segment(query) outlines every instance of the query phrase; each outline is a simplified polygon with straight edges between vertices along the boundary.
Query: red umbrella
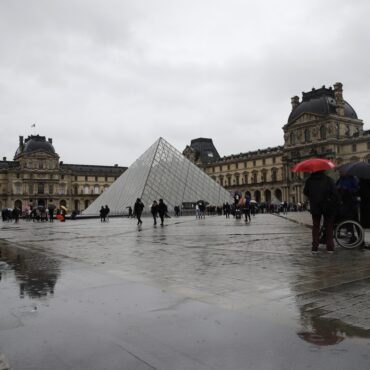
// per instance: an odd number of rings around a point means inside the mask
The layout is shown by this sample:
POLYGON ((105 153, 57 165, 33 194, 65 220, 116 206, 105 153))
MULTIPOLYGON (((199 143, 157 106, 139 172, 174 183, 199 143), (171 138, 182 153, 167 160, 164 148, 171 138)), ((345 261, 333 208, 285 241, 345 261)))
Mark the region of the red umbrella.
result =
POLYGON ((331 160, 318 158, 310 158, 312 159, 305 160, 296 164, 292 169, 293 172, 314 172, 328 170, 335 168, 336 165, 331 160))

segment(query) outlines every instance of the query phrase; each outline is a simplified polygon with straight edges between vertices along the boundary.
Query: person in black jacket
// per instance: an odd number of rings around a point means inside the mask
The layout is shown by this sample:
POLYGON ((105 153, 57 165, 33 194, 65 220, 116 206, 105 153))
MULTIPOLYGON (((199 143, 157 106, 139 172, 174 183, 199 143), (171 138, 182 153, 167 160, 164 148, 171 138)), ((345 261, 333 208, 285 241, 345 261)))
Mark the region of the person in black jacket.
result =
POLYGON ((323 216, 326 233, 326 247, 328 252, 333 252, 334 248, 333 232, 335 213, 339 200, 337 190, 334 181, 322 171, 313 172, 306 181, 303 193, 309 198, 310 206, 310 211, 312 215, 313 224, 312 231, 312 252, 317 253, 319 244, 320 224, 322 215, 323 216))
POLYGON ((158 204, 156 200, 154 200, 151 206, 151 211, 153 218, 154 222, 154 226, 156 226, 157 222, 156 220, 158 213, 158 204))
POLYGON ((136 215, 137 219, 138 220, 137 225, 141 225, 142 224, 141 215, 143 211, 144 207, 144 205, 141 200, 142 199, 138 198, 137 199, 134 205, 134 214, 136 215))
POLYGON ((167 213, 167 206, 164 202, 163 199, 159 199, 158 209, 158 213, 161 221, 161 226, 163 226, 164 220, 164 218, 167 213))

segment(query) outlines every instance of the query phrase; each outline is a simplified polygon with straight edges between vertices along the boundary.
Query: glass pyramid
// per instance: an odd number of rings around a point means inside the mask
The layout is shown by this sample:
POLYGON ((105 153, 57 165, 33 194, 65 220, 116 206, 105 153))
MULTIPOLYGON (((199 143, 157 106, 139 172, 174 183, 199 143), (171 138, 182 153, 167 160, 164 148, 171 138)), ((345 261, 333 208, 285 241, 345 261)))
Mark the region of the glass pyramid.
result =
POLYGON ((145 206, 144 213, 149 213, 153 200, 163 199, 171 212, 176 205, 181 207, 182 203, 195 203, 200 200, 215 206, 221 205, 225 202, 233 202, 230 193, 186 158, 163 138, 159 138, 103 193, 82 213, 86 215, 99 215, 101 206, 108 205, 113 215, 121 215, 127 212, 127 207, 133 207, 137 198, 141 198, 145 206))

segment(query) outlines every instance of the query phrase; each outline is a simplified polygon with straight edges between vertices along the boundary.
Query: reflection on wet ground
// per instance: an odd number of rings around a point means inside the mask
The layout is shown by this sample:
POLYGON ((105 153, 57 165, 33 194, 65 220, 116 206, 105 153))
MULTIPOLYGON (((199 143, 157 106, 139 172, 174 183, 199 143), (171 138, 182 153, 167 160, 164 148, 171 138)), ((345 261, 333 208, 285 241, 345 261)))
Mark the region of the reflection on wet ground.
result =
MULTIPOLYGON (((11 364, 16 364, 19 370, 27 362, 18 350, 33 332, 32 327, 38 327, 41 342, 33 350, 45 359, 51 357, 46 363, 54 369, 72 368, 76 356, 75 347, 65 351, 64 360, 54 358, 50 353, 58 343, 68 341, 96 360, 95 353, 104 342, 105 353, 99 353, 109 366, 91 367, 84 363, 85 368, 122 369, 112 359, 126 351, 125 363, 133 364, 131 368, 258 369, 298 369, 307 367, 344 369, 355 363, 358 369, 367 368, 370 342, 370 252, 338 250, 333 256, 322 252, 317 257, 310 254, 311 233, 309 229, 272 215, 258 215, 249 226, 238 220, 214 217, 199 221, 189 217, 168 220, 165 227, 153 228, 148 218, 138 230, 134 220, 112 219, 108 224, 94 220, 81 220, 67 223, 2 225, 0 247, 0 294, 4 309, 0 317, 0 352, 5 353, 11 364), (95 337, 80 339, 77 329, 88 333, 98 330, 100 339, 96 342, 95 337), (324 358, 317 358, 315 352, 335 347, 335 352, 323 352, 324 358), (52 339, 46 325, 61 334, 52 339), (149 339, 153 336, 157 338, 155 347, 149 339), (111 349, 111 341, 117 346, 117 353, 111 349), (261 347, 267 351, 260 355, 261 347), (4 340, 11 337, 10 344, 4 340)), ((34 368, 41 370, 43 365, 38 363, 34 368)))
POLYGON ((0 261, 6 264, 6 268, 0 269, 0 281, 3 275, 9 275, 11 269, 14 273, 15 279, 19 285, 19 295, 21 299, 26 295, 32 298, 40 298, 54 293, 54 288, 60 272, 60 262, 56 259, 43 254, 38 253, 19 248, 15 246, 0 241, 0 261))

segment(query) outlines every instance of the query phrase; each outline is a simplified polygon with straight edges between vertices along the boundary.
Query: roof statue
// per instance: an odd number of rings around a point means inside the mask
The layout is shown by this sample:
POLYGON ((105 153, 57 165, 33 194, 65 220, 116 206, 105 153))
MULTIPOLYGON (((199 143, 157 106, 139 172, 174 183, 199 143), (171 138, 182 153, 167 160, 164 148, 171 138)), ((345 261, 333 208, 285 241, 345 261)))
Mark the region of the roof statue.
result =
POLYGON ((132 208, 137 198, 141 198, 145 206, 144 212, 148 213, 153 200, 163 199, 170 210, 185 203, 194 203, 201 200, 213 205, 221 205, 225 202, 232 202, 230 193, 185 157, 163 138, 159 138, 103 193, 82 213, 86 215, 98 215, 102 205, 108 205, 112 215, 122 215, 130 205, 132 208))

